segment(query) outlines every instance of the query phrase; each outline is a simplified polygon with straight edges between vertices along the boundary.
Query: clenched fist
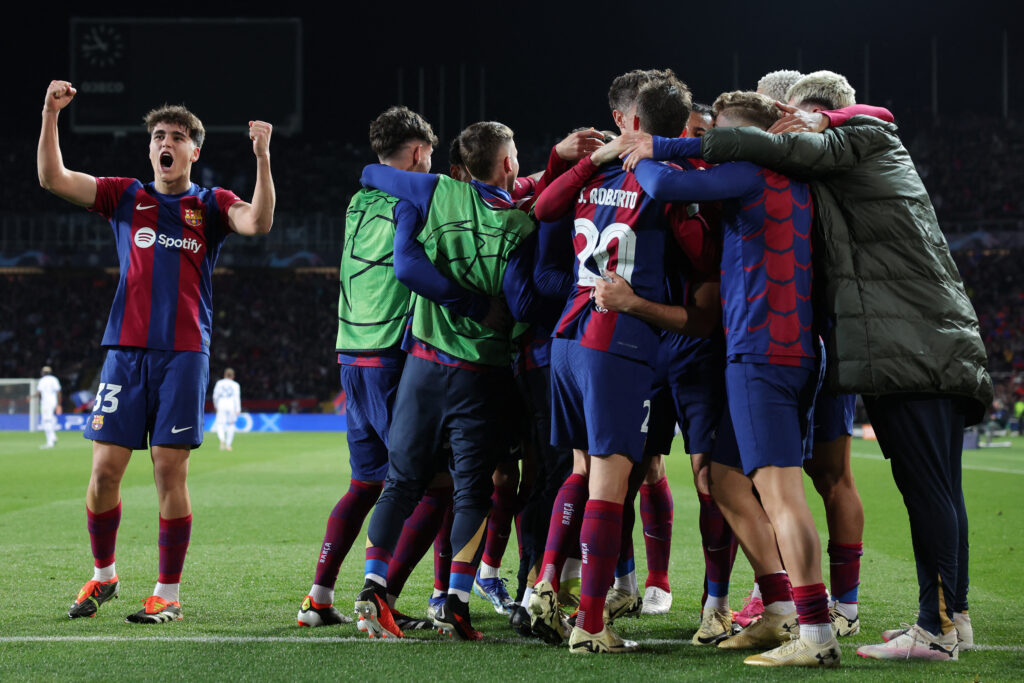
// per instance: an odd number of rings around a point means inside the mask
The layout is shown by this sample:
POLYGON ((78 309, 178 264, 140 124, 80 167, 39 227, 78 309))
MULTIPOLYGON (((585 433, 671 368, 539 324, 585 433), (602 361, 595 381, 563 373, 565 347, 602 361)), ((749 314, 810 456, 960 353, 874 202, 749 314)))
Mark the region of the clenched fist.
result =
POLYGON ((273 127, 270 123, 259 121, 249 121, 249 136, 253 143, 253 149, 254 153, 257 158, 268 156, 269 152, 269 145, 273 127))
POLYGON ((69 82, 61 80, 54 80, 49 83, 44 101, 43 111, 49 113, 54 113, 58 112, 68 105, 74 97, 77 91, 69 82))

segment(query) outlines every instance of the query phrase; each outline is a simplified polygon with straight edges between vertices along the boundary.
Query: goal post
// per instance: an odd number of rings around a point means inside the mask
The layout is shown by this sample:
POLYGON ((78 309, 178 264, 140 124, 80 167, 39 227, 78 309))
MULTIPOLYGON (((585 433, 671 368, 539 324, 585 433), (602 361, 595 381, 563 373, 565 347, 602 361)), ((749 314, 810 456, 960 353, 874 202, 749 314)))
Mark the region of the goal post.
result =
POLYGON ((39 398, 37 392, 38 378, 0 378, 0 410, 9 429, 17 429, 35 431, 39 428, 39 398), (20 419, 24 415, 24 420, 20 419))

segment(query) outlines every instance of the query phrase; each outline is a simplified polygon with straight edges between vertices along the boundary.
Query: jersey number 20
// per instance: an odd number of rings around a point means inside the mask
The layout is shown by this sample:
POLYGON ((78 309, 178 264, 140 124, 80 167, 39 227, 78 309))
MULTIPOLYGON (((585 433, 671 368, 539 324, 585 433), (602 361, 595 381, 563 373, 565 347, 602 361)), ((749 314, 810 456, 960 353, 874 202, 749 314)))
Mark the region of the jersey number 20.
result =
POLYGON ((635 259, 636 235, 628 224, 620 223, 612 223, 600 231, 592 220, 585 218, 575 218, 574 225, 577 238, 583 237, 585 241, 581 246, 577 241, 577 258, 579 262, 578 275, 578 286, 583 287, 594 287, 596 280, 601 278, 601 272, 606 270, 615 273, 631 284, 635 259), (592 258, 598 273, 588 267, 588 261, 592 258))

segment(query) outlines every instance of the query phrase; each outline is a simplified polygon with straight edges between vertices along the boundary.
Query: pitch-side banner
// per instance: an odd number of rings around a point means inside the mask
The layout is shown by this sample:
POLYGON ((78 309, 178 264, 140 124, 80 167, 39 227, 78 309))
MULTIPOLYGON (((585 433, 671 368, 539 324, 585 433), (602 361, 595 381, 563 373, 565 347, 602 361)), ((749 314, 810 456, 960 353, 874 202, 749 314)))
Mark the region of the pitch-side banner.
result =
MULTIPOLYGON (((240 413, 235 425, 238 431, 245 432, 347 431, 347 423, 345 415, 327 414, 244 413, 240 413)), ((58 430, 63 431, 84 431, 91 414, 66 414, 58 416, 58 430)), ((0 430, 29 431, 29 414, 1 414, 0 419, 0 430)), ((215 419, 215 414, 206 414, 204 424, 204 429, 211 432, 215 419)))

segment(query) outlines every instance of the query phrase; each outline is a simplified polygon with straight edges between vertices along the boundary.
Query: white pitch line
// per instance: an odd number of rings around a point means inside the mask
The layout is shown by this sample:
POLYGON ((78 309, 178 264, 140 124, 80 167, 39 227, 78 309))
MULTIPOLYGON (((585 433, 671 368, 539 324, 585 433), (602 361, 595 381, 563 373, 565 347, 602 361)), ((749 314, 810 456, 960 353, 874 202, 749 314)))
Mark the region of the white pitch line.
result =
MULTIPOLYGON (((965 470, 990 472, 1020 475, 1024 475, 1024 471, 1005 468, 989 467, 962 463, 962 469, 965 470)), ((853 451, 851 455, 857 458, 877 460, 884 460, 883 456, 879 455, 853 451)))
MULTIPOLYGON (((144 636, 140 637, 118 636, 0 636, 0 643, 64 643, 87 642, 93 643, 112 642, 120 643, 133 642, 143 642, 217 644, 281 643, 294 644, 326 644, 368 642, 369 638, 363 637, 237 636, 144 636)), ((692 645, 690 639, 649 639, 639 641, 641 645, 667 645, 671 646, 692 645)), ((988 651, 1024 652, 1024 646, 1002 645, 975 645, 971 650, 988 651)), ((409 644, 427 644, 437 642, 452 642, 447 639, 432 640, 411 638, 385 639, 382 642, 399 642, 409 644)), ((540 643, 534 639, 516 638, 487 638, 485 642, 512 644, 540 643)), ((859 647, 870 643, 848 643, 844 642, 840 644, 848 648, 859 647)))

